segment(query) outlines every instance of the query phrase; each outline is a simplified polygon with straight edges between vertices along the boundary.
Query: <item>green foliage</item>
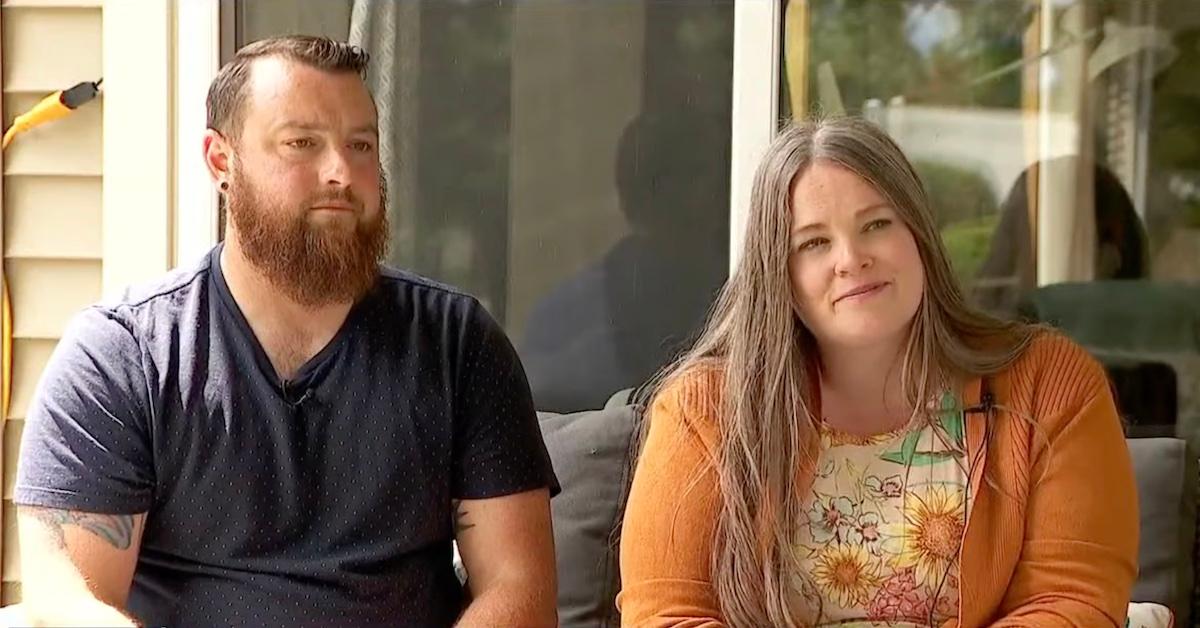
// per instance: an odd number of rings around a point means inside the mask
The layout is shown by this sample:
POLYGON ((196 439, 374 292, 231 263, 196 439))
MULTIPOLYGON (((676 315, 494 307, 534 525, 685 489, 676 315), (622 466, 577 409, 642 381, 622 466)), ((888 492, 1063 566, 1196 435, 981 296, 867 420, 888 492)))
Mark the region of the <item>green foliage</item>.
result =
POLYGON ((975 170, 946 162, 929 160, 914 160, 913 164, 922 180, 930 199, 935 218, 939 227, 995 213, 997 206, 996 196, 989 182, 975 170))
POLYGON ((956 275, 963 286, 969 286, 977 274, 989 251, 990 243, 999 220, 999 215, 995 213, 978 218, 971 219, 948 225, 940 231, 956 275))
MULTIPOLYGON (((1028 21, 1023 0, 997 0, 986 2, 950 2, 936 3, 889 0, 811 0, 810 7, 809 93, 816 99, 816 67, 825 62, 831 63, 847 113, 859 113, 864 102, 873 98, 885 100, 902 95, 908 103, 1007 108, 1020 107, 1021 72, 1008 72, 977 84, 979 78, 1022 58, 1022 35, 1028 21), (914 44, 913 17, 932 7, 956 24, 923 51, 914 44)), ((786 97, 781 102, 784 117, 791 117, 786 97)))

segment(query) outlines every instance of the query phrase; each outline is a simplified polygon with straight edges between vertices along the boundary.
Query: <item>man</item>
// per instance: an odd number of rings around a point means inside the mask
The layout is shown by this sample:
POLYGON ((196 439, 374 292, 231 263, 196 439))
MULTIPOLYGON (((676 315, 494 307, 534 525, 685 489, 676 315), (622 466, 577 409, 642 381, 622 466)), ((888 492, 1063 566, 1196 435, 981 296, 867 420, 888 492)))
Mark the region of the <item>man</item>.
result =
POLYGON ((525 374, 507 338, 476 300, 452 289, 378 265, 387 243, 386 190, 380 174, 376 110, 362 79, 368 58, 357 48, 321 38, 285 37, 251 44, 220 72, 209 90, 205 158, 231 217, 224 241, 195 269, 179 271, 112 304, 90 307, 73 322, 45 371, 25 432, 16 492, 22 548, 25 604, 32 621, 56 625, 451 625, 554 625, 555 577, 548 494, 558 488, 536 422, 525 374), (469 579, 469 605, 452 569, 452 541, 456 539, 469 579))

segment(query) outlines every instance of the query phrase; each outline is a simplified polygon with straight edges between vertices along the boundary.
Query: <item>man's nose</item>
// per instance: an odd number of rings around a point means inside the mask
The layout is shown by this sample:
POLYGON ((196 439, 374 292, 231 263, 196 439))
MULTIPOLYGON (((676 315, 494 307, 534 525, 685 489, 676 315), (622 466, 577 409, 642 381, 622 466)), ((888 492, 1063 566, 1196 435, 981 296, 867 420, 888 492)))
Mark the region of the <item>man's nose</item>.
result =
POLYGON ((351 181, 351 168, 349 160, 343 149, 332 147, 327 149, 323 158, 322 177, 325 184, 336 187, 348 187, 351 181))

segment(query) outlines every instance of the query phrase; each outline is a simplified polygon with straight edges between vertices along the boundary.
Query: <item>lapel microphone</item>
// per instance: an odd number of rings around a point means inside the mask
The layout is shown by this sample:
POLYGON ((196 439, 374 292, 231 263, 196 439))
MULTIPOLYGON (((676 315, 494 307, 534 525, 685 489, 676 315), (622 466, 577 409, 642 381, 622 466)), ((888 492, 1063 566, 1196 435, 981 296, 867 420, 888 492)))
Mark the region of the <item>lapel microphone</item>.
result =
POLYGON ((293 403, 293 407, 298 407, 307 401, 311 399, 313 395, 313 391, 311 388, 307 388, 301 396, 293 403))
POLYGON ((292 397, 295 391, 290 391, 285 385, 284 392, 284 401, 293 409, 299 409, 301 405, 313 398, 314 392, 312 387, 306 387, 301 395, 293 401, 292 397))
POLYGON ((976 405, 964 408, 964 413, 968 414, 973 413, 982 413, 989 416, 995 408, 995 401, 994 396, 991 390, 991 378, 988 376, 984 376, 981 381, 980 403, 976 405))

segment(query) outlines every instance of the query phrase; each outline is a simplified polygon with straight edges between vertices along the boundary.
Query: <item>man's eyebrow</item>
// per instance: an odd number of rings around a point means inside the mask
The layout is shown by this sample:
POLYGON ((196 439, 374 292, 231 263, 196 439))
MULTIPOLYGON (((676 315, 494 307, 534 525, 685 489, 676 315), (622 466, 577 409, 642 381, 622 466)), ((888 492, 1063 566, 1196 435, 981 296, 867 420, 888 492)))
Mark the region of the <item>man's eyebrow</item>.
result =
POLYGON ((313 123, 293 120, 288 120, 279 124, 274 127, 278 130, 288 129, 307 130, 319 130, 323 127, 313 123))
MULTIPOLYGON (((276 126, 276 130, 287 130, 320 131, 327 128, 321 125, 309 122, 293 120, 289 120, 283 122, 276 126)), ((351 134, 368 134, 378 136, 378 130, 377 125, 372 123, 358 126, 350 130, 351 134)))

